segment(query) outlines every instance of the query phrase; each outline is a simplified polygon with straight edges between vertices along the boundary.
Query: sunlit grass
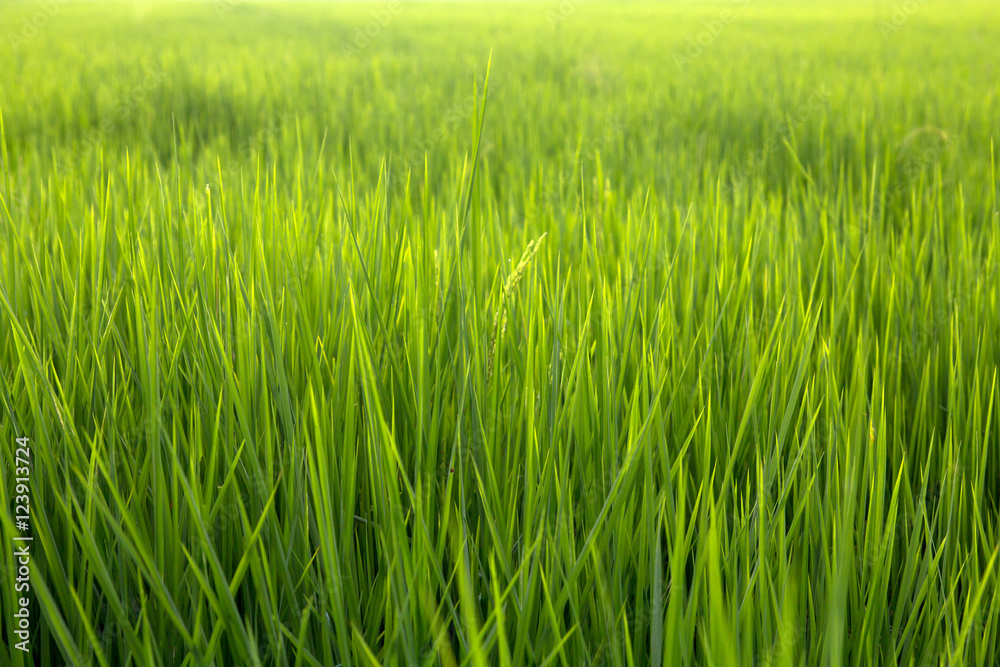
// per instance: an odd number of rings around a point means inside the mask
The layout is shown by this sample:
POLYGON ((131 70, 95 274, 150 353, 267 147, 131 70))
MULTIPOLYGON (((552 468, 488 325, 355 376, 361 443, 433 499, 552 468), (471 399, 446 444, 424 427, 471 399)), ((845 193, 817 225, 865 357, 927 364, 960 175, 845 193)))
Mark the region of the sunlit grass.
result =
MULTIPOLYGON (((342 46, 381 4, 65 4, 25 43, 0 42, 3 167, 0 174, 0 496, 11 499, 15 437, 32 438, 32 656, 13 649, 13 505, 0 512, 0 664, 265 665, 996 665, 1000 657, 1000 460, 997 455, 1000 341, 1000 214, 996 163, 999 23, 995 3, 921 3, 896 26, 891 3, 573 4, 553 21, 558 4, 402 4, 366 47, 348 56, 342 46), (734 14, 690 62, 673 57, 731 6, 734 14)), ((0 24, 18 27, 33 5, 0 6, 0 24)))

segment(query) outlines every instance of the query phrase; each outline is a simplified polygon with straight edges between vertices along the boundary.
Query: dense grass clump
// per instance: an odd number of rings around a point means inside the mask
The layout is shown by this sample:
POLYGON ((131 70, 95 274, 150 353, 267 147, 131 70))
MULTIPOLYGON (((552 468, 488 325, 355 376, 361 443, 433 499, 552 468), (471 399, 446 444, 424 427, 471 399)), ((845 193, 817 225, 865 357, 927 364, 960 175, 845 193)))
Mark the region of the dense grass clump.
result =
POLYGON ((17 3, 0 5, 0 155, 0 664, 149 665, 997 665, 1000 661, 1000 377, 1000 211, 997 176, 1000 16, 996 2, 469 3, 216 3, 17 3), (31 653, 17 649, 15 536, 31 535, 31 653), (30 531, 15 525, 17 437, 31 438, 30 531))

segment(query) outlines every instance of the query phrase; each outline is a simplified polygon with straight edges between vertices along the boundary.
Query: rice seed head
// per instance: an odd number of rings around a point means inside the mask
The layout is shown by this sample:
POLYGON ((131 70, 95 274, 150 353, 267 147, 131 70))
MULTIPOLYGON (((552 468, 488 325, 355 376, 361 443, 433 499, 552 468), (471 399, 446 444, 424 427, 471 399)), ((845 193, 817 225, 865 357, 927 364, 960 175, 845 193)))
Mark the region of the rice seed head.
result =
POLYGON ((509 276, 502 291, 501 302, 494 314, 487 364, 487 385, 490 381, 493 373, 494 357, 497 342, 501 340, 505 333, 507 321, 506 305, 518 282, 527 271, 543 240, 548 232, 544 232, 539 238, 528 243, 518 263, 509 276))

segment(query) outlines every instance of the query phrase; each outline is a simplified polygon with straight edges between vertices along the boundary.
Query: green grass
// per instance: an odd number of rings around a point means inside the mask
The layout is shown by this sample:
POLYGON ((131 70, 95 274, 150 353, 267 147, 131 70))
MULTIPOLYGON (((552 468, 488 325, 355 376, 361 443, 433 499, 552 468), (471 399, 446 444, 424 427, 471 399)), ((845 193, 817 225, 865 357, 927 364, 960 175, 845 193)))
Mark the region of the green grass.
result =
POLYGON ((1000 665, 1000 376, 1000 208, 999 204, 1000 12, 995 2, 749 2, 630 4, 256 4, 224 0, 214 3, 0 4, 0 375, 0 542, 0 664, 195 665, 978 665, 1000 665), (31 654, 15 649, 15 438, 31 438, 31 654), (350 49, 358 27, 389 13, 365 48, 350 49))

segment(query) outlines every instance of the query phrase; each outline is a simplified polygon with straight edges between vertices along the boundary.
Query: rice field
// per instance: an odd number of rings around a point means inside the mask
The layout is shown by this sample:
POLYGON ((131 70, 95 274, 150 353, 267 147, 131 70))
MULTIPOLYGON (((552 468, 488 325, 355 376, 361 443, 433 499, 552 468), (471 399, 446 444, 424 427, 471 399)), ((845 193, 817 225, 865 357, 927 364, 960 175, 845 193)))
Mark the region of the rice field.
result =
POLYGON ((1000 203, 1000 4, 984 0, 740 0, 611 3, 599 0, 330 2, 33 0, 0 6, 0 665, 210 665, 993 666, 1000 664, 1000 203))

